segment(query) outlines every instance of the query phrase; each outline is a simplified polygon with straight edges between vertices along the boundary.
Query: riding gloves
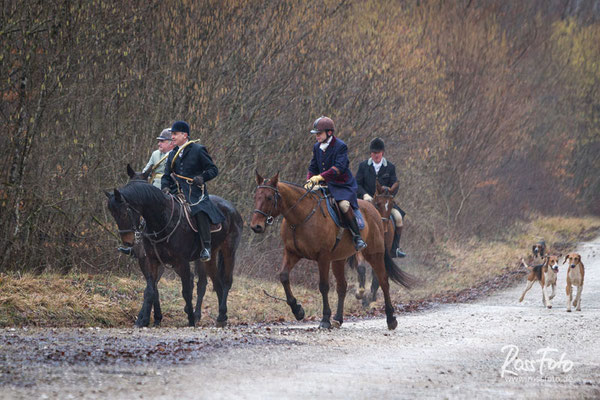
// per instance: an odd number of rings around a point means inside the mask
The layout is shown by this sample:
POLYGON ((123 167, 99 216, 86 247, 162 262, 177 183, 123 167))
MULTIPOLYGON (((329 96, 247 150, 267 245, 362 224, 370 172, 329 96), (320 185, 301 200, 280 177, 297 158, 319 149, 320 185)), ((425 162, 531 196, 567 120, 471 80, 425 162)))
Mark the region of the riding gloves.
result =
POLYGON ((304 186, 306 189, 311 188, 316 185, 321 181, 324 181, 324 178, 320 175, 315 175, 308 179, 304 186))

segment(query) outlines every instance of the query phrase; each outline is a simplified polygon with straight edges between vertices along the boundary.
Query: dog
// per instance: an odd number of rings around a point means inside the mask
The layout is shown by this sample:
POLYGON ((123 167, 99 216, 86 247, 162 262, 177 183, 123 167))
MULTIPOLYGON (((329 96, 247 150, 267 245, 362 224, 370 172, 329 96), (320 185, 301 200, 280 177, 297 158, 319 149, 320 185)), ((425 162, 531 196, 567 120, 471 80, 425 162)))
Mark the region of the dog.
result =
POLYGON ((546 249, 546 245, 544 239, 541 239, 541 240, 532 246, 532 251, 534 258, 534 259, 538 257, 543 258, 545 254, 546 249))
POLYGON ((561 255, 556 256, 550 255, 544 258, 544 263, 536 266, 529 266, 522 258, 521 263, 527 268, 531 270, 527 277, 527 285, 520 298, 519 302, 523 301, 525 295, 531 288, 536 281, 539 282, 542 288, 543 302, 544 306, 550 309, 553 307, 551 301, 555 296, 555 292, 559 267, 558 266, 559 259, 561 255), (552 291, 549 297, 546 295, 546 288, 550 286, 552 291))
POLYGON ((569 267, 567 273, 567 283, 566 287, 567 301, 567 312, 571 312, 571 305, 576 306, 576 311, 581 311, 581 293, 583 288, 584 276, 584 266, 581 260, 580 254, 576 253, 570 253, 565 256, 563 264, 569 261, 569 267), (573 290, 572 286, 577 286, 577 293, 574 301, 572 300, 573 290))

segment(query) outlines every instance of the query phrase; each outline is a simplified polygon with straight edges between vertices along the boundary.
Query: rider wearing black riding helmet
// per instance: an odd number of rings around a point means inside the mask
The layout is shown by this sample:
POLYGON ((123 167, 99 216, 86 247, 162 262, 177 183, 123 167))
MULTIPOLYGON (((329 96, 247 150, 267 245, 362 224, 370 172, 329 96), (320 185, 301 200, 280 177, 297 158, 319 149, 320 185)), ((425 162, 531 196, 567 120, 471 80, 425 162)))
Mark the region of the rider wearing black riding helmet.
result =
MULTIPOLYGON (((374 138, 370 143, 370 158, 360 163, 356 175, 356 179, 358 186, 358 196, 364 200, 372 201, 374 195, 376 190, 376 182, 379 181, 380 185, 390 188, 397 180, 395 165, 383 157, 385 149, 384 141, 380 138, 374 138)), ((399 207, 396 204, 391 212, 395 227, 394 237, 391 252, 393 257, 405 257, 406 255, 399 247, 399 241, 401 237, 403 226, 403 219, 405 212, 399 207)))

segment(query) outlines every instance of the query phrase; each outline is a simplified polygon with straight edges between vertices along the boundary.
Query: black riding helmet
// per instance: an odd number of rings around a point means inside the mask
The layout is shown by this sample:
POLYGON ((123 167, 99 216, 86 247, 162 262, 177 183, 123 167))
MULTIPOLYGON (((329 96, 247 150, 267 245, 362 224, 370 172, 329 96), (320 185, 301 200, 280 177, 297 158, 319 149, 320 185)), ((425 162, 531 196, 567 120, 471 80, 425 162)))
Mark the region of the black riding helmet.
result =
POLYGON ((374 138, 370 143, 370 152, 376 152, 374 153, 380 152, 385 150, 385 148, 384 141, 380 138, 374 138))

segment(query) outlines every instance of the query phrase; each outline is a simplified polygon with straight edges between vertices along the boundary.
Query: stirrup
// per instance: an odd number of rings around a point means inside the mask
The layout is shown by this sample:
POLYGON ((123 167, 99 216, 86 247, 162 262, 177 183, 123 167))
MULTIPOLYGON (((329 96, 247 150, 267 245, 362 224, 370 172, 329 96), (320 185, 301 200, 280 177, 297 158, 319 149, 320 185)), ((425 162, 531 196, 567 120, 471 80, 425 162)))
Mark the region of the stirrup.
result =
POLYGON ((406 253, 404 252, 399 248, 397 248, 394 255, 394 258, 402 258, 406 257, 406 253))
POLYGON ((203 262, 207 262, 211 260, 211 254, 210 249, 205 248, 201 251, 200 256, 200 261, 203 262))
POLYGON ((360 235, 356 235, 353 239, 354 239, 354 243, 356 251, 360 251, 366 248, 367 246, 366 242, 362 239, 360 235))
POLYGON ((126 247, 122 246, 117 248, 117 250, 122 253, 130 256, 135 257, 135 255, 132 247, 126 247))

